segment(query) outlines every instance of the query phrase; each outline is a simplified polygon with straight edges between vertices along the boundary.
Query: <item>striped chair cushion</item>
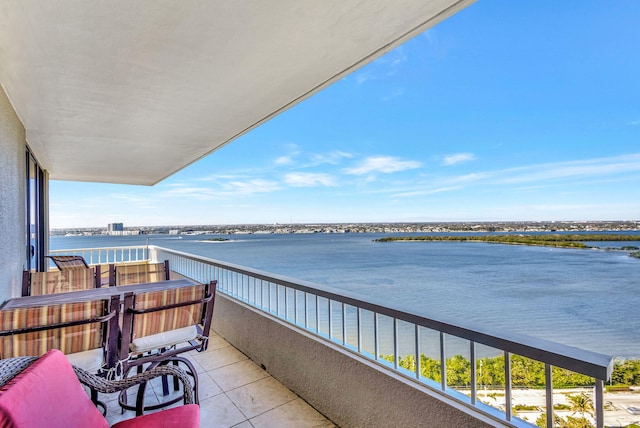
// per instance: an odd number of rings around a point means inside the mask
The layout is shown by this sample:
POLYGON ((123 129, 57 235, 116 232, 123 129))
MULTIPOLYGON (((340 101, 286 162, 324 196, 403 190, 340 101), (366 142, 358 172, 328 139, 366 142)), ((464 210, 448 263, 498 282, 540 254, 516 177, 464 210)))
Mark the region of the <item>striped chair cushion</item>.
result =
POLYGON ((95 274, 93 268, 74 269, 63 271, 35 272, 30 272, 30 296, 40 295, 51 294, 90 289, 95 287, 95 274))
MULTIPOLYGON (((199 324, 202 315, 203 303, 197 304, 142 314, 135 314, 133 328, 133 340, 147 336, 165 332, 199 324)), ((134 308, 140 310, 198 300, 204 298, 205 292, 205 286, 201 284, 193 286, 169 289, 165 290, 138 294, 135 297, 135 301, 134 308)))
POLYGON ((115 265, 116 275, 116 285, 127 285, 151 282, 156 282, 165 280, 164 263, 151 263, 139 264, 135 264, 115 265))
MULTIPOLYGON (((23 356, 39 356, 51 349, 60 349, 65 355, 93 349, 102 348, 103 334, 103 323, 91 323, 82 325, 58 328, 33 332, 16 334, 0 337, 0 358, 5 358, 23 356)), ((97 318, 106 314, 106 301, 92 301, 37 307, 0 310, 0 327, 4 331, 50 325, 65 322, 97 318)))

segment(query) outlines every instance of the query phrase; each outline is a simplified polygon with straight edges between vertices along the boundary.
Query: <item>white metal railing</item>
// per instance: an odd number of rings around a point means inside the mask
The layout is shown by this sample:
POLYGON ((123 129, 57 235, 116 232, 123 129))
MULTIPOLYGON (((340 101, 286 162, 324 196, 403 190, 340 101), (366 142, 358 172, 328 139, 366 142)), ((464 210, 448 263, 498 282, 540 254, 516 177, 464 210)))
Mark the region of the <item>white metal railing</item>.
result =
POLYGON ((554 424, 552 367, 558 367, 594 378, 593 394, 595 427, 604 427, 604 409, 603 396, 604 382, 611 376, 613 357, 522 335, 465 324, 461 320, 448 321, 417 315, 414 310, 392 307, 349 292, 173 250, 151 245, 147 247, 123 247, 119 253, 111 249, 93 249, 67 250, 56 254, 89 254, 88 260, 103 260, 102 250, 110 250, 110 256, 130 254, 126 248, 133 248, 136 255, 141 248, 148 250, 146 256, 154 260, 168 260, 172 271, 200 282, 218 280, 218 291, 341 346, 420 384, 449 395, 457 401, 505 424, 515 426, 529 426, 530 424, 516 417, 511 404, 513 394, 511 361, 514 356, 525 357, 544 365, 544 385, 546 424, 550 428, 554 424), (482 362, 486 356, 503 355, 504 367, 504 379, 500 387, 504 393, 505 404, 497 409, 481 401, 482 377, 482 362), (465 388, 456 388, 448 378, 447 362, 454 355, 463 355, 469 364, 469 381, 465 388), (422 365, 426 355, 438 362, 440 377, 439 382, 424 375, 422 365))
POLYGON ((140 261, 145 261, 149 259, 149 246, 128 246, 126 247, 111 247, 91 248, 77 249, 51 250, 49 255, 81 255, 90 265, 140 261))

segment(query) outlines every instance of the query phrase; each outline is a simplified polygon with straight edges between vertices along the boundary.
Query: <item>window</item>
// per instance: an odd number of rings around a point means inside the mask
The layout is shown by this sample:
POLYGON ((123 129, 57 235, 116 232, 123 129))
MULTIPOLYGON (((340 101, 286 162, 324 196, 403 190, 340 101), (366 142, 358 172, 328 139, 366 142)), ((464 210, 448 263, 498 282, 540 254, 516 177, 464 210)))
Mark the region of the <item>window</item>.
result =
POLYGON ((26 264, 27 270, 32 270, 41 271, 45 270, 45 239, 46 235, 45 226, 45 215, 44 192, 45 175, 42 169, 27 146, 26 157, 26 175, 27 179, 26 188, 26 264))

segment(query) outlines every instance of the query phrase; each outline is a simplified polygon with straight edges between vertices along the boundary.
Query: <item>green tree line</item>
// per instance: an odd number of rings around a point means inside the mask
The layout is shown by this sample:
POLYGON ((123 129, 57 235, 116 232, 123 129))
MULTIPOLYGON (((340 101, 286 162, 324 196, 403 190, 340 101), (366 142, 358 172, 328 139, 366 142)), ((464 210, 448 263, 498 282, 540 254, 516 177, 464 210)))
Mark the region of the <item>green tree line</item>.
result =
MULTIPOLYGON (((517 355, 510 355, 512 386, 516 387, 545 388, 545 368, 544 363, 517 355)), ((476 377, 478 385, 490 387, 505 387, 505 364, 504 355, 476 359, 476 377)), ((471 384, 471 362, 462 355, 456 355, 446 359, 446 375, 447 385, 454 387, 468 388, 471 384)), ((614 362, 614 366, 611 383, 617 385, 640 386, 640 360, 621 360, 614 362)), ((553 388, 570 388, 596 385, 594 378, 557 367, 552 367, 553 388)), ((440 360, 420 354, 420 372, 423 377, 431 379, 437 382, 442 381, 440 360)), ((399 366, 411 371, 416 372, 416 363, 414 355, 406 355, 399 360, 399 366)), ((385 360, 393 362, 393 356, 383 356, 385 360)))
POLYGON ((604 234, 551 234, 537 235, 515 234, 513 235, 481 235, 463 236, 457 235, 435 236, 415 236, 387 237, 373 240, 377 242, 410 241, 445 241, 468 242, 479 242, 521 245, 544 246, 576 248, 594 248, 583 243, 588 241, 595 242, 603 242, 638 241, 640 238, 636 235, 604 234))

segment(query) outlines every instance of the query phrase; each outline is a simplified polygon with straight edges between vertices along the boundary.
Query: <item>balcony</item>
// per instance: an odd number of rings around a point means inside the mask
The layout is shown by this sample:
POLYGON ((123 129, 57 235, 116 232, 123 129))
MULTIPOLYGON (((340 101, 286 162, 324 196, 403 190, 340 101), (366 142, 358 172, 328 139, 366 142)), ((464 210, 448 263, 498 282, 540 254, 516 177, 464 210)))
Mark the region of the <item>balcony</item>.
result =
MULTIPOLYGON (((195 352, 188 356, 198 371, 199 385, 199 395, 202 426, 229 427, 299 427, 305 426, 324 427, 333 427, 334 425, 300 398, 282 385, 265 371, 232 346, 217 334, 211 334, 209 341, 209 346, 206 352, 202 353, 195 352)), ((135 411, 121 412, 116 394, 101 398, 107 405, 107 419, 111 425, 121 420, 135 417, 135 411)), ((147 388, 145 402, 152 404, 159 401, 156 394, 162 394, 162 388, 159 382, 152 382, 151 388, 147 388)))
MULTIPOLYGON (((610 376, 613 364, 612 357, 534 338, 467 324, 462 320, 449 321, 432 319, 402 308, 393 308, 352 293, 155 246, 140 246, 52 251, 56 254, 79 254, 92 264, 150 260, 169 260, 173 275, 186 277, 200 282, 219 281, 213 327, 217 334, 206 354, 193 354, 193 360, 203 368, 204 377, 227 369, 209 361, 218 353, 230 354, 229 364, 238 365, 241 374, 229 375, 230 388, 247 377, 253 385, 270 382, 291 400, 276 405, 270 412, 283 413, 289 408, 318 425, 334 423, 340 426, 418 426, 429 420, 429 426, 530 426, 538 419, 553 427, 554 416, 571 415, 566 406, 567 392, 553 387, 555 376, 568 371, 593 378, 584 389, 568 391, 588 398, 593 403, 594 413, 584 415, 594 426, 603 427, 609 418, 616 426, 616 415, 605 409, 604 383, 610 376), (515 367, 542 367, 544 386, 523 388, 515 367), (487 364, 500 361, 501 381, 486 385, 487 364), (461 369, 456 364, 466 365, 467 382, 458 380, 461 369), (298 395, 311 406, 295 400, 298 395), (432 371, 425 375, 428 363, 432 371)), ((203 415, 220 411, 211 409, 225 401, 229 406, 223 413, 234 413, 244 405, 229 399, 231 393, 218 383, 212 390, 204 389, 202 404, 203 415), (213 399, 220 389, 226 398, 213 399)), ((254 413, 241 411, 244 418, 254 424, 254 413)))

